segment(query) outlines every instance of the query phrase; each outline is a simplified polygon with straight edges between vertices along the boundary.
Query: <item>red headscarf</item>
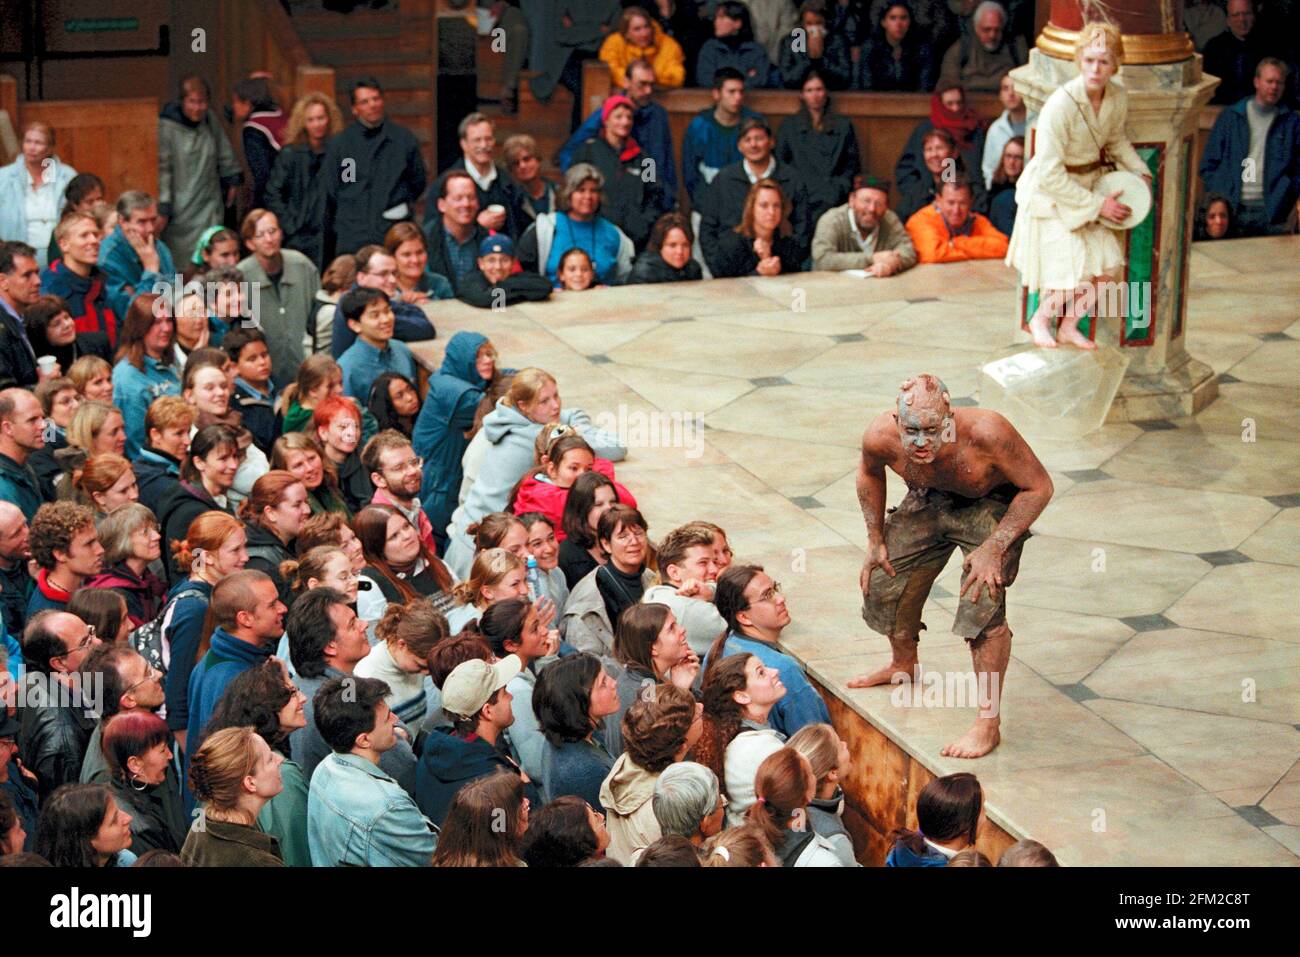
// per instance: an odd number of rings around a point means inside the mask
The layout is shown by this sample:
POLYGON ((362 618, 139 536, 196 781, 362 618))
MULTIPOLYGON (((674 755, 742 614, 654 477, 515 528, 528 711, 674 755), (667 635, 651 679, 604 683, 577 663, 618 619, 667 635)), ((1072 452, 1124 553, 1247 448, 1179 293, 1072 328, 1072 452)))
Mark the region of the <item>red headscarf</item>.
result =
POLYGON ((930 118, 934 127, 945 131, 952 135, 959 149, 969 149, 974 147, 974 135, 982 125, 982 120, 974 110, 968 107, 960 111, 954 111, 943 106, 939 91, 932 95, 930 118))
MULTIPOLYGON (((629 97, 619 94, 614 94, 607 98, 602 105, 601 114, 601 123, 602 129, 614 109, 621 106, 626 106, 635 117, 636 107, 629 97)), ((640 150, 639 145, 629 133, 625 142, 624 147, 619 157, 620 162, 626 162, 635 157, 640 150)))

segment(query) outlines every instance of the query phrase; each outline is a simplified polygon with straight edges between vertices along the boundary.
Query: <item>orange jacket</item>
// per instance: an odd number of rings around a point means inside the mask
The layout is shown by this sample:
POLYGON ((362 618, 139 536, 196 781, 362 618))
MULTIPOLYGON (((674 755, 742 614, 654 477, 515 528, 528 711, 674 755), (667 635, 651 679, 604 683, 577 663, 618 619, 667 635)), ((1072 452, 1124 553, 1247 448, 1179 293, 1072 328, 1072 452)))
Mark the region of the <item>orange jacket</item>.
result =
POLYGON ((912 240, 920 263, 940 263, 982 259, 1004 259, 1008 248, 1008 237, 1002 233, 983 215, 973 212, 974 224, 970 235, 950 236, 948 228, 935 204, 931 203, 912 215, 906 223, 906 229, 912 240))
POLYGON ((674 38, 665 34, 657 22, 652 20, 653 42, 649 47, 637 47, 629 43, 620 32, 612 32, 606 37, 599 51, 599 58, 608 65, 614 86, 620 89, 626 88, 625 70, 634 59, 643 58, 653 65, 656 84, 663 87, 682 87, 685 78, 684 55, 681 47, 674 38))

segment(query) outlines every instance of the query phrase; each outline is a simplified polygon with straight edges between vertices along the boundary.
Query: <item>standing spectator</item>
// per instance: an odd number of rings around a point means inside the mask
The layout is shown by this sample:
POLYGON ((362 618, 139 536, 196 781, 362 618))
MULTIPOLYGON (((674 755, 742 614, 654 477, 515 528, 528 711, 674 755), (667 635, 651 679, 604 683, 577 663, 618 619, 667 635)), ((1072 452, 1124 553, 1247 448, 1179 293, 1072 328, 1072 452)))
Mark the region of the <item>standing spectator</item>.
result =
POLYGON ((578 654, 562 658, 545 669, 538 676, 533 695, 533 708, 546 740, 542 761, 542 799, 547 802, 566 795, 577 795, 594 808, 600 807, 600 789, 614 762, 596 734, 604 718, 617 712, 619 704, 615 680, 605 672, 599 659, 592 655, 578 654))
POLYGON ((161 535, 156 517, 148 508, 137 502, 132 502, 118 508, 101 521, 98 535, 105 548, 103 563, 104 571, 88 580, 86 585, 91 588, 112 588, 120 592, 126 601, 128 619, 132 629, 153 620, 161 609, 166 593, 165 585, 148 566, 161 559, 161 535))
POLYGON ((528 829, 521 845, 521 855, 529 867, 570 867, 602 861, 611 839, 604 823, 604 815, 576 796, 565 796, 557 799, 530 813, 528 829))
POLYGON ((118 508, 138 501, 138 490, 135 477, 129 462, 116 453, 106 452, 92 455, 86 459, 83 465, 73 469, 64 487, 70 489, 72 501, 93 509, 97 524, 118 508))
POLYGON ((314 516, 327 512, 350 518, 351 512, 338 487, 338 475, 332 463, 327 462, 320 444, 315 437, 301 432, 290 432, 278 438, 273 447, 270 463, 272 468, 289 472, 303 484, 308 493, 308 504, 314 516))
POLYGON ((423 459, 416 455, 410 441, 399 432, 390 429, 381 431, 367 443, 360 454, 361 464, 368 473, 374 492, 370 504, 393 506, 418 530, 422 543, 429 552, 436 554, 433 527, 418 498, 424 465, 423 459))
POLYGON ((181 80, 177 99, 165 105, 160 114, 158 133, 159 159, 159 187, 158 206, 162 237, 170 248, 184 255, 196 248, 200 234, 213 224, 223 222, 226 208, 233 205, 243 176, 238 159, 215 113, 210 108, 211 91, 208 82, 200 76, 188 75, 181 80))
POLYGON ((1205 43, 1203 65, 1204 72, 1219 78, 1220 82, 1211 99, 1212 103, 1230 105, 1252 95, 1252 77, 1258 75, 1258 65, 1265 56, 1277 56, 1281 51, 1274 48, 1278 38, 1271 39, 1256 28, 1256 10, 1253 0, 1227 0, 1227 29, 1205 43))
POLYGON ((128 457, 135 457, 146 442, 145 419, 149 407, 157 398, 181 393, 181 380, 175 363, 174 348, 175 325, 167 299, 151 293, 137 296, 131 303, 120 329, 116 363, 113 369, 113 405, 121 411, 126 430, 128 457))
POLYGON ((312 358, 322 353, 330 354, 332 347, 331 339, 336 304, 341 295, 355 284, 357 273, 356 257, 351 254, 335 257, 325 269, 321 276, 321 287, 313 301, 308 321, 312 358))
POLYGON ((1014 137, 1025 138, 1027 108, 1016 90, 1014 81, 1008 73, 1002 77, 999 87, 999 100, 1004 108, 1002 113, 990 126, 986 133, 981 166, 985 188, 992 190, 994 173, 1002 162, 1004 145, 1014 137))
MULTIPOLYGON (((478 225, 491 232, 502 232, 517 239, 523 227, 518 210, 522 199, 504 168, 495 162, 496 139, 494 124, 488 116, 479 112, 472 112, 463 119, 457 127, 462 156, 448 169, 463 170, 473 179, 476 187, 479 209, 476 220, 478 225)), ((427 231, 437 218, 436 203, 431 201, 427 205, 424 226, 427 231)))
POLYGON ((969 181, 960 177, 954 181, 943 183, 936 201, 915 213, 906 224, 921 263, 937 263, 981 259, 1002 259, 1007 253, 1008 237, 997 230, 985 216, 972 211, 973 187, 969 181))
POLYGON ((1279 59, 1263 58, 1256 69, 1254 95, 1221 110, 1208 139, 1199 170, 1205 190, 1220 195, 1231 203, 1231 216, 1244 234, 1279 232, 1290 217, 1300 194, 1300 117, 1283 102, 1288 69, 1279 59))
POLYGON ((284 232, 283 246, 304 254, 319 270, 325 267, 324 245, 327 178, 330 174, 324 166, 327 141, 342 132, 344 124, 335 99, 320 92, 311 92, 296 100, 284 132, 285 144, 275 157, 265 188, 265 205, 278 218, 284 232))
MULTIPOLYGON (((419 305, 430 301, 454 298, 455 294, 449 279, 428 269, 429 255, 427 241, 421 229, 413 223, 401 222, 390 228, 384 238, 384 248, 395 263, 396 279, 395 289, 390 294, 394 299, 395 309, 403 305, 419 305)), ((373 272, 373 263, 367 262, 367 271, 373 272)))
POLYGON ((308 838, 313 866, 428 866, 438 842, 429 823, 409 795, 383 768, 383 756, 394 749, 401 740, 396 733, 397 718, 384 700, 389 690, 385 682, 366 678, 344 679, 335 677, 323 683, 312 700, 319 735, 333 752, 322 759, 311 776, 308 804, 308 838))
POLYGON ((43 294, 26 311, 24 317, 28 339, 38 357, 48 355, 55 357, 59 377, 82 355, 96 355, 107 360, 111 354, 106 333, 99 332, 80 332, 66 302, 58 296, 43 294))
POLYGON ((1222 0, 1185 0, 1183 17, 1184 26, 1191 38, 1197 52, 1204 53, 1207 43, 1226 29, 1228 24, 1222 0))
POLYGON ((17 506, 27 521, 31 521, 45 497, 41 484, 29 463, 29 456, 45 447, 41 404, 26 390, 14 388, 0 391, 0 498, 17 506))
POLYGON ((613 86, 620 89, 627 86, 627 70, 632 60, 643 59, 652 65, 655 85, 666 88, 682 87, 685 79, 684 53, 677 41, 665 33, 658 22, 652 18, 642 6, 631 6, 623 8, 617 31, 608 34, 599 50, 599 58, 608 65, 613 86))
POLYGON ((1024 170, 1024 137, 1016 136, 1006 142, 999 164, 992 177, 989 204, 989 220, 998 231, 1009 236, 1014 226, 1017 210, 1015 186, 1024 170))
POLYGON ((809 826, 832 846, 844 866, 857 866, 852 839, 842 821, 845 798, 841 783, 850 770, 852 758, 847 744, 829 724, 820 723, 805 726, 789 739, 788 746, 807 759, 816 782, 816 793, 807 806, 807 821, 809 826))
MULTIPOLYGON (((373 627, 378 640, 369 653, 357 663, 354 672, 357 677, 376 678, 388 684, 389 692, 385 699, 389 706, 404 724, 413 728, 419 728, 433 708, 426 685, 429 670, 429 658, 434 646, 450 635, 446 619, 430 600, 421 598, 407 603, 390 603, 381 620, 373 627)), ((345 562, 347 557, 340 550, 330 550, 334 563, 345 562)), ((419 772, 417 768, 417 800, 419 796, 419 772)))
POLYGON ((482 241, 489 236, 489 231, 476 221, 480 214, 476 181, 466 172, 451 169, 439 177, 435 184, 437 196, 433 203, 439 216, 426 216, 425 231, 428 240, 429 268, 449 281, 454 291, 458 291, 463 280, 474 270, 477 251, 482 241))
POLYGON ((997 92, 1001 76, 1026 62, 1028 57, 1026 39, 1022 36, 1015 35, 1009 30, 1006 10, 995 0, 982 0, 971 17, 971 29, 948 47, 942 58, 939 74, 941 90, 944 84, 960 84, 966 91, 997 92))
POLYGON ((360 443, 361 415, 355 401, 339 396, 325 399, 313 411, 312 423, 317 441, 337 474, 340 491, 349 510, 354 514, 369 502, 374 492, 356 451, 360 443))
POLYGON ((802 179, 808 194, 808 226, 810 230, 826 210, 844 203, 862 169, 861 156, 856 132, 850 120, 833 112, 827 91, 828 85, 819 69, 811 68, 806 73, 800 89, 800 111, 782 121, 777 137, 775 155, 781 168, 794 169, 802 179))
MULTIPOLYGON (((520 201, 518 209, 521 231, 540 214, 552 212, 555 208, 556 186, 550 179, 541 175, 541 153, 534 138, 525 134, 515 134, 506 139, 503 145, 504 164, 516 186, 520 201)), ((584 123, 574 136, 583 132, 588 124, 584 123)))
POLYGON ((691 761, 677 761, 666 768, 655 781, 652 808, 662 836, 682 836, 698 847, 722 830, 726 799, 721 793, 719 781, 715 773, 704 765, 691 761))
POLYGON ((391 429, 399 432, 410 440, 421 406, 421 400, 414 381, 399 373, 385 373, 376 379, 370 390, 366 404, 367 409, 376 421, 379 431, 391 429))
POLYGON ((33 249, 25 243, 18 241, 0 241, 0 388, 16 385, 28 387, 35 385, 40 377, 36 364, 36 355, 26 333, 24 314, 36 301, 40 294, 40 274, 33 249))
MULTIPOLYGON (((28 572, 29 548, 29 530, 26 517, 9 496, 0 496, 0 611, 3 615, 4 632, 16 647, 26 620, 26 608, 31 579, 28 572)), ((17 647, 17 663, 11 657, 9 670, 15 673, 21 658, 21 648, 17 647)))
MULTIPOLYGON (((689 523, 668 533, 660 543, 656 557, 662 583, 647 589, 642 602, 662 604, 674 615, 673 630, 680 624, 687 646, 698 662, 702 660, 715 640, 727 629, 727 624, 713 603, 718 574, 712 546, 712 534, 706 527, 695 523, 689 523)), ((661 620, 654 631, 655 639, 667 625, 661 620)), ((670 658, 676 653, 666 648, 660 654, 670 658)), ((638 656, 644 662, 646 653, 638 656)), ((624 632, 620 624, 618 634, 624 632)), ((616 650, 619 641, 616 634, 616 650)))
POLYGON ((848 204, 826 211, 818 222, 812 245, 813 270, 864 269, 877 277, 884 278, 912 268, 916 263, 916 254, 911 239, 898 215, 888 209, 889 184, 870 176, 851 192, 848 204))
POLYGON ((633 241, 602 213, 602 191, 606 185, 605 176, 589 163, 575 163, 565 174, 564 187, 558 199, 556 213, 540 215, 524 232, 518 245, 518 256, 524 269, 545 275, 553 284, 557 281, 561 257, 574 247, 583 250, 592 261, 599 283, 610 284, 625 277, 630 270, 635 251, 633 241))
POLYGON ((789 36, 800 23, 798 4, 793 0, 745 0, 744 4, 750 16, 753 27, 754 40, 763 48, 773 64, 778 62, 782 40, 789 36))
POLYGON ((239 412, 241 425, 250 432, 257 446, 264 454, 269 455, 279 431, 276 408, 278 391, 271 377, 272 365, 267 337, 261 329, 250 327, 236 327, 223 339, 222 348, 237 370, 230 405, 239 412))
POLYGON ((530 80, 530 88, 534 96, 544 104, 549 102, 558 85, 563 85, 573 95, 573 106, 569 129, 576 128, 582 119, 581 84, 583 61, 597 58, 603 40, 616 29, 622 12, 619 0, 557 0, 553 16, 559 20, 559 26, 539 68, 541 72, 530 80))
MULTIPOLYGON (((110 788, 119 806, 131 816, 131 851, 138 856, 154 848, 178 853, 186 837, 187 821, 177 779, 170 772, 172 765, 171 736, 164 721, 152 713, 118 713, 103 725, 101 746, 107 762, 110 788)), ((148 683, 156 686, 156 681, 146 679, 148 683)), ((142 665, 144 660, 134 656, 142 665)))
POLYGON ((247 567, 264 573, 275 583, 282 601, 286 603, 290 600, 289 588, 280 573, 280 566, 294 557, 293 545, 301 525, 311 515, 305 486, 287 471, 274 470, 266 473, 256 480, 247 499, 240 503, 239 516, 245 523, 247 567))
POLYGON ((1216 193, 1209 193, 1199 208, 1193 236, 1198 241, 1206 241, 1235 238, 1239 235, 1239 228, 1233 215, 1233 203, 1225 197, 1216 193))
POLYGON ((45 417, 44 432, 45 446, 31 455, 29 462, 43 488, 47 489, 54 488, 63 473, 65 464, 54 454, 68 446, 67 431, 81 403, 81 398, 71 380, 63 377, 41 381, 33 391, 45 417))
POLYGON ((258 827, 258 818, 266 804, 283 790, 281 767, 283 756, 272 749, 252 726, 224 728, 208 737, 190 760, 188 776, 193 794, 202 807, 184 842, 180 857, 188 864, 199 867, 278 867, 284 865, 278 839, 258 827))
POLYGON ((501 95, 500 102, 502 114, 513 115, 518 112, 518 89, 519 75, 524 65, 531 41, 531 33, 527 16, 520 8, 520 0, 496 0, 487 9, 496 29, 503 30, 504 60, 501 75, 501 95))
POLYGON ((48 249, 52 233, 59 219, 64 192, 72 179, 78 175, 75 169, 61 162, 55 154, 55 136, 52 127, 42 121, 26 123, 22 136, 21 151, 12 163, 0 169, 0 240, 23 242, 35 249, 38 268, 44 268, 48 263, 48 249))
POLYGON ((343 396, 342 372, 337 363, 329 356, 316 354, 307 358, 298 369, 296 380, 284 389, 282 398, 283 414, 282 433, 287 435, 292 432, 312 432, 312 416, 317 405, 328 397, 343 396))
MULTIPOLYGON (((372 244, 358 250, 355 257, 357 265, 356 283, 348 292, 363 289, 377 291, 387 297, 394 321, 392 336, 403 342, 425 341, 435 337, 436 331, 429 315, 422 306, 405 301, 399 286, 399 274, 395 258, 385 247, 372 244)), ((331 353, 338 360, 356 340, 356 334, 348 324, 337 304, 333 314, 330 342, 331 353)), ((393 228, 418 233, 418 228, 411 223, 402 223, 393 228)))
POLYGON ((932 95, 930 117, 916 125, 895 166, 895 184, 902 198, 897 212, 904 221, 936 196, 942 175, 963 175, 972 180, 976 209, 984 209, 987 201, 982 180, 978 173, 984 149, 984 136, 981 117, 966 105, 964 93, 960 86, 941 87, 932 95))
POLYGON ((934 83, 935 73, 932 49, 920 27, 914 23, 910 6, 902 0, 883 4, 874 29, 863 47, 856 65, 855 89, 879 92, 929 92, 934 83))
POLYGON ((368 243, 379 243, 394 222, 413 218, 414 208, 426 188, 427 173, 417 140, 409 130, 385 117, 383 89, 374 77, 360 77, 352 83, 351 102, 355 122, 327 142, 324 166, 327 201, 326 214, 325 258, 356 250, 368 243))
POLYGON ((421 596, 432 598, 437 608, 446 615, 452 610, 454 600, 450 594, 455 580, 442 561, 424 547, 417 530, 396 508, 384 505, 368 505, 357 514, 353 527, 362 544, 367 563, 361 574, 372 586, 358 606, 359 613, 368 621, 380 620, 388 604, 409 601, 421 596))
MULTIPOLYGON (((63 193, 63 202, 58 222, 73 213, 88 215, 96 219, 97 227, 100 223, 96 210, 104 211, 112 209, 105 202, 105 187, 103 181, 93 173, 80 173, 73 177, 68 183, 63 193)), ((58 244, 52 236, 47 253, 49 263, 53 263, 60 255, 58 244)))
POLYGON ((436 867, 517 867, 525 865, 519 856, 520 843, 528 827, 531 802, 521 778, 507 771, 501 771, 468 784, 457 793, 450 807, 432 864, 436 867))
POLYGON ((318 270, 309 257, 295 250, 282 248, 283 233, 276 215, 266 209, 254 209, 245 217, 241 227, 241 237, 252 254, 240 262, 238 268, 255 291, 251 311, 254 322, 265 331, 271 345, 272 377, 279 389, 291 382, 307 353, 309 336, 307 323, 320 282, 318 270))
POLYGON ((845 37, 828 29, 826 0, 804 0, 798 10, 799 24, 780 39, 780 49, 777 61, 782 85, 787 89, 802 89, 810 70, 818 70, 825 87, 835 90, 848 89, 852 78, 852 63, 849 46, 845 37))
POLYGON ((120 322, 124 322, 128 307, 136 295, 152 291, 159 283, 172 284, 177 270, 169 245, 160 238, 158 207, 153 197, 146 193, 132 190, 122 193, 116 204, 118 224, 100 244, 99 264, 106 278, 109 304, 120 322))
POLYGON ((680 212, 670 212, 659 217, 651 231, 645 250, 637 258, 630 273, 625 281, 625 285, 698 280, 702 278, 701 265, 691 257, 694 237, 688 216, 680 212))
POLYGON ((606 99, 602 107, 602 117, 598 135, 588 140, 574 152, 574 163, 594 166, 604 176, 604 206, 607 218, 634 242, 637 248, 643 247, 655 217, 663 207, 654 160, 644 155, 631 134, 634 123, 634 104, 625 96, 615 95, 606 99))
POLYGON ((30 543, 32 558, 39 570, 36 577, 36 585, 28 601, 27 612, 28 619, 43 609, 63 610, 74 592, 82 586, 86 579, 102 571, 104 550, 98 539, 94 521, 94 514, 89 508, 66 501, 44 503, 36 512, 31 522, 30 543))
POLYGON ((718 277, 728 277, 754 275, 772 276, 799 271, 806 255, 805 248, 794 233, 790 223, 791 205, 776 180, 764 178, 758 181, 750 189, 744 203, 742 217, 738 225, 721 233, 716 246, 714 275, 718 277))
POLYGON ((672 37, 682 49, 687 78, 693 77, 693 67, 697 60, 700 48, 712 34, 712 24, 706 16, 706 6, 695 0, 648 0, 642 5, 667 36, 672 37))
POLYGON ((201 235, 187 265, 195 267, 195 274, 235 266, 240 259, 239 238, 236 233, 224 226, 209 226, 201 235))
POLYGON ((251 205, 255 208, 265 206, 265 191, 272 167, 286 139, 286 116, 275 100, 267 79, 262 76, 249 76, 235 83, 232 98, 234 122, 239 126, 244 158, 252 175, 251 205))
POLYGON ((639 602, 647 588, 654 584, 655 575, 647 566, 648 545, 647 524, 639 511, 627 505, 612 506, 601 516, 597 528, 596 541, 610 559, 574 585, 563 613, 564 634, 575 649, 602 656, 607 655, 613 650, 615 624, 624 610, 639 602))
POLYGON ((110 347, 115 345, 118 318, 109 303, 106 277, 97 264, 102 239, 94 218, 87 214, 71 213, 59 222, 52 233, 61 254, 41 274, 41 293, 59 297, 67 303, 78 333, 98 333, 106 337, 110 347))
POLYGON ((739 71, 746 89, 759 89, 773 85, 770 78, 774 75, 773 58, 779 55, 779 43, 795 23, 795 10, 788 0, 780 0, 780 5, 786 7, 789 22, 785 27, 772 30, 772 45, 767 49, 756 39, 749 8, 746 4, 735 0, 725 0, 717 5, 714 15, 714 36, 702 45, 696 66, 696 85, 700 87, 715 86, 717 72, 725 67, 739 71))
POLYGON ((180 468, 180 482, 163 494, 156 511, 163 528, 165 542, 170 543, 183 539, 192 522, 204 512, 214 510, 233 514, 234 508, 228 497, 239 466, 239 437, 236 431, 225 425, 213 424, 198 430, 192 438, 188 454, 180 468))
MULTIPOLYGON (((80 782, 85 783, 109 783, 112 776, 108 760, 102 747, 103 733, 108 722, 118 715, 152 715, 164 705, 163 673, 154 667, 138 652, 126 644, 109 641, 100 645, 85 660, 82 666, 83 677, 102 682, 102 695, 95 708, 100 720, 92 733, 80 771, 80 782)), ((179 775, 170 761, 167 776, 170 780, 175 802, 182 807, 179 775)), ((92 595, 113 595, 102 591, 88 591, 92 595)), ((166 740, 172 740, 169 732, 166 740)))
POLYGON ((18 739, 22 725, 18 718, 9 714, 7 707, 0 715, 0 803, 0 850, 7 854, 31 850, 36 839, 39 817, 39 801, 36 789, 38 783, 33 773, 21 765, 17 757, 19 750, 18 739), (6 814, 4 801, 9 802, 13 819, 7 828, 3 826, 6 814), (17 833, 26 832, 22 842, 16 842, 17 833))

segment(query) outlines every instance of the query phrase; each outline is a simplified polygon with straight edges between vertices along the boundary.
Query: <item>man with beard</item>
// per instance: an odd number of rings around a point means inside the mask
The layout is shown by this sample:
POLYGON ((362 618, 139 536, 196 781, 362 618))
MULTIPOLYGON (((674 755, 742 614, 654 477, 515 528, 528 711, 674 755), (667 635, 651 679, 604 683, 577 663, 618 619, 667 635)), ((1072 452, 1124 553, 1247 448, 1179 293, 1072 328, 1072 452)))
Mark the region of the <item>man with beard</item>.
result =
POLYGON ((423 459, 416 455, 410 441, 397 430, 387 429, 372 437, 361 452, 361 463, 368 472, 375 491, 370 504, 391 506, 408 519, 418 530, 421 540, 430 553, 437 554, 432 523, 422 508, 418 496, 423 479, 423 459))
POLYGON ((877 277, 883 278, 909 269, 916 264, 917 258, 912 241, 899 217, 888 208, 888 183, 869 176, 850 195, 847 203, 829 210, 818 219, 812 245, 813 270, 863 269, 877 277))

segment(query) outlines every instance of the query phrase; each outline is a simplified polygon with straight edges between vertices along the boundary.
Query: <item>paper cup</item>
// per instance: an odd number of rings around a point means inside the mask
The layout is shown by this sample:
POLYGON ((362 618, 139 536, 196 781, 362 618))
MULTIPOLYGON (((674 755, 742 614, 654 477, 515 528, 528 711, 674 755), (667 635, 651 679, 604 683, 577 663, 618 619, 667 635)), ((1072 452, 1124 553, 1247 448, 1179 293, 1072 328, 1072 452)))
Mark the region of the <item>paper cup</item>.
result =
POLYGON ((38 371, 42 374, 48 375, 53 373, 58 363, 56 358, 51 355, 44 355, 37 358, 38 371))

